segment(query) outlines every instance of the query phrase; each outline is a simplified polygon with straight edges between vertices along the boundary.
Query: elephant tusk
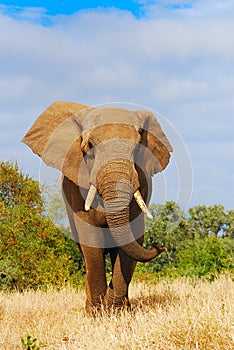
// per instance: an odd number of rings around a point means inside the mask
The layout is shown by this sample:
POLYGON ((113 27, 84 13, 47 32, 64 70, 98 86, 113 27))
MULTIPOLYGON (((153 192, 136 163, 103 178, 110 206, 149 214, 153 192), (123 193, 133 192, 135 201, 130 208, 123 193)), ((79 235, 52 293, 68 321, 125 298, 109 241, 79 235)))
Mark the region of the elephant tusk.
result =
POLYGON ((148 218, 153 219, 153 217, 146 205, 139 190, 138 190, 134 193, 134 197, 138 205, 142 211, 148 218))
POLYGON ((95 186, 91 184, 87 197, 85 203, 85 210, 88 211, 89 211, 92 204, 94 200, 97 190, 95 186))

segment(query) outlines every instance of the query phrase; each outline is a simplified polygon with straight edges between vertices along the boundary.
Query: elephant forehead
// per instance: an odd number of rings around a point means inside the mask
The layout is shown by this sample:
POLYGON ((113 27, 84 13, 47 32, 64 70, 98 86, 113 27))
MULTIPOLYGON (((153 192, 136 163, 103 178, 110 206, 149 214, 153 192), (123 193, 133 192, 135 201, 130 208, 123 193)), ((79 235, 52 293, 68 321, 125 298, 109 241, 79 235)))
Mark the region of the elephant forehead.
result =
POLYGON ((89 137, 97 144, 101 143, 108 140, 117 139, 126 139, 134 142, 140 142, 140 135, 138 132, 137 128, 131 125, 127 124, 118 123, 116 124, 108 124, 100 125, 96 127, 86 134, 89 137))
POLYGON ((115 108, 103 108, 99 109, 94 109, 89 112, 85 117, 80 120, 81 122, 83 131, 87 131, 97 126, 99 126, 107 124, 123 124, 135 126, 140 126, 140 123, 138 115, 133 111, 125 110, 127 109, 115 108))

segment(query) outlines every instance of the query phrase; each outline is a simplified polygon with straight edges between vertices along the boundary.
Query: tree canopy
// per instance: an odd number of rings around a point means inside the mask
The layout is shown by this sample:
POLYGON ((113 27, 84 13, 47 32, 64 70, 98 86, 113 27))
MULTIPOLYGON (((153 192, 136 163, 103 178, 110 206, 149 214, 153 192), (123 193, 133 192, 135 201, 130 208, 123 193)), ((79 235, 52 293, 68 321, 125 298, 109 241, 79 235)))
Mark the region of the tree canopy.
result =
POLYGON ((28 287, 46 286, 50 284, 60 285, 66 281, 74 281, 81 277, 79 270, 82 264, 82 258, 73 241, 68 239, 54 224, 47 215, 44 214, 45 210, 41 194, 39 183, 21 172, 16 163, 8 162, 0 162, 0 258, 0 280, 2 289, 17 287, 19 290, 28 287))
POLYGON ((167 202, 163 205, 151 205, 151 212, 154 218, 152 221, 146 220, 146 228, 145 243, 148 248, 155 242, 165 247, 165 252, 156 260, 147 264, 149 270, 161 273, 174 274, 184 276, 193 276, 195 275, 199 277, 208 276, 212 279, 216 275, 227 270, 234 271, 234 210, 227 211, 222 205, 207 206, 203 205, 189 208, 187 216, 178 206, 175 202, 167 202))

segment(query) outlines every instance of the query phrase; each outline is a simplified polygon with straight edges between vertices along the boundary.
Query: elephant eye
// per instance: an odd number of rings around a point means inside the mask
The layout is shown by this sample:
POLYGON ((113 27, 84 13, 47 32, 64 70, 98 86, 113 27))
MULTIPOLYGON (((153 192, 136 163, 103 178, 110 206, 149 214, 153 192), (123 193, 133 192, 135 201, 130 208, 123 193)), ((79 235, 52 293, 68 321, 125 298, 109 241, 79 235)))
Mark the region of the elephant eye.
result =
POLYGON ((88 146, 90 150, 92 149, 94 145, 93 144, 92 140, 89 140, 88 142, 88 146))

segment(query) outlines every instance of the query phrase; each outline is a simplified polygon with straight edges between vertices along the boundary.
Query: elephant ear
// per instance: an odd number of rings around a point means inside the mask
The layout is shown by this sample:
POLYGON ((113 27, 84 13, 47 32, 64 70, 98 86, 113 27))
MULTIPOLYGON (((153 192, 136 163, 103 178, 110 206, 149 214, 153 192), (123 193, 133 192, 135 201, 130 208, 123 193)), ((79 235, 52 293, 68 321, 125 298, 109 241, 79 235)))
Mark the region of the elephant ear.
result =
POLYGON ((78 120, 77 113, 89 107, 81 104, 69 102, 56 102, 51 105, 40 115, 24 137, 22 141, 30 147, 32 151, 41 157, 46 164, 60 170, 61 172, 76 184, 82 187, 89 188, 89 183, 87 185, 88 171, 83 161, 83 156, 80 145, 81 145, 81 129, 78 120))
POLYGON ((169 162, 170 157, 170 153, 173 149, 171 145, 158 122, 155 117, 151 112, 144 110, 137 112, 140 119, 141 131, 141 144, 145 147, 140 147, 139 156, 139 163, 145 168, 148 175, 151 176, 165 169, 169 162))

